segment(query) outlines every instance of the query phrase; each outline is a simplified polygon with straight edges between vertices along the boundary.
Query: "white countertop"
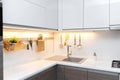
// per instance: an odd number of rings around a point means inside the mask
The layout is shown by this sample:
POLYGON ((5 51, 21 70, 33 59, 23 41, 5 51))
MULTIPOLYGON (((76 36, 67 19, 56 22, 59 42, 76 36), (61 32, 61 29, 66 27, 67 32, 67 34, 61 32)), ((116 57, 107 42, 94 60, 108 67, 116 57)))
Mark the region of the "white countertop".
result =
POLYGON ((12 67, 11 67, 4 69, 4 80, 23 80, 33 75, 45 70, 57 64, 56 63, 56 62, 47 61, 43 60, 39 60, 37 61, 31 62, 27 64, 20 65, 12 67))
POLYGON ((47 69, 58 64, 70 66, 80 67, 89 69, 93 69, 107 71, 113 72, 120 73, 120 69, 118 68, 112 68, 111 65, 111 61, 105 61, 107 62, 103 61, 95 61, 88 59, 86 61, 80 64, 81 63, 74 63, 70 62, 58 61, 42 60, 39 60, 35 61, 25 64, 12 67, 6 68, 4 70, 4 80, 23 80, 31 76, 47 69))

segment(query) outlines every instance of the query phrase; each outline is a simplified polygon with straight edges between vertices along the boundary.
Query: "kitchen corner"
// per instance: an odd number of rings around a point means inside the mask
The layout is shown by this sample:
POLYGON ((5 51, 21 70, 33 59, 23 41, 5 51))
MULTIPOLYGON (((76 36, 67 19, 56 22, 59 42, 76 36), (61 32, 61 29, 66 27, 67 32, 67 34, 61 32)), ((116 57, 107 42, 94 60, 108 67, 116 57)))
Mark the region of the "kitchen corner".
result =
POLYGON ((0 80, 120 80, 120 8, 120 0, 0 0, 0 20, 1 18, 0 27, 0 39, 1 43, 0 48, 1 48, 0 53, 0 80))

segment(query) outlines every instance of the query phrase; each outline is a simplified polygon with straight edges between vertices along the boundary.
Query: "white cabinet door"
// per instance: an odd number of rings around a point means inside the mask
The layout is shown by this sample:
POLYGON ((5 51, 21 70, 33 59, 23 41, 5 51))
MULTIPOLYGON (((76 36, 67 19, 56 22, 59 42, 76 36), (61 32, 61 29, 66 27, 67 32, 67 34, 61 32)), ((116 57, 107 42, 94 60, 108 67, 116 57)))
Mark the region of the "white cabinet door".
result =
POLYGON ((84 0, 84 28, 100 28, 109 27, 109 0, 84 0))
POLYGON ((62 21, 62 29, 70 29, 83 28, 83 0, 62 0, 62 4, 61 2, 62 6, 62 17, 61 15, 62 19, 61 17, 62 21))
POLYGON ((58 7, 57 2, 58 4, 57 0, 4 0, 3 3, 3 22, 6 23, 13 24, 24 25, 36 27, 51 28, 56 28, 57 30, 57 19, 58 21, 57 14, 57 5, 58 7))
POLYGON ((120 25, 120 0, 110 0, 110 25, 120 25))

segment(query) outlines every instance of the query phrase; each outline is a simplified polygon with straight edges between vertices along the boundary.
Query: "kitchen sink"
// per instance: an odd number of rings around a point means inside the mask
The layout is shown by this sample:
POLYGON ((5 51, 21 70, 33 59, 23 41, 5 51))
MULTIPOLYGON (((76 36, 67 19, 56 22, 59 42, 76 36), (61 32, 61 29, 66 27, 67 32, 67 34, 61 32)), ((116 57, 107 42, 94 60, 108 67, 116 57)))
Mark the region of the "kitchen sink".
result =
POLYGON ((68 57, 62 56, 57 55, 52 57, 47 58, 47 60, 60 61, 73 62, 78 63, 82 63, 87 59, 85 58, 80 58, 72 57, 66 58, 68 57))
POLYGON ((63 59, 63 61, 74 62, 75 62, 77 63, 82 62, 86 60, 85 58, 80 58, 71 57, 63 59))

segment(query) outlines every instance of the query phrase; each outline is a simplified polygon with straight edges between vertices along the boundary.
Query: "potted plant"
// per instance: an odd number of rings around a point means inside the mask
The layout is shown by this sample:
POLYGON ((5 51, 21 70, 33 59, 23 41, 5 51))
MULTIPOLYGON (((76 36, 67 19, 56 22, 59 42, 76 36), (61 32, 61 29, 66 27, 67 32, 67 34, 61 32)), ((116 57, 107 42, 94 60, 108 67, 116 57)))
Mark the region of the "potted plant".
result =
POLYGON ((19 40, 19 39, 15 37, 11 37, 13 38, 10 38, 9 42, 12 44, 16 44, 19 40))
POLYGON ((18 44, 19 39, 15 37, 13 37, 9 39, 10 44, 11 46, 11 50, 14 50, 14 48, 16 44, 17 42, 18 44))

